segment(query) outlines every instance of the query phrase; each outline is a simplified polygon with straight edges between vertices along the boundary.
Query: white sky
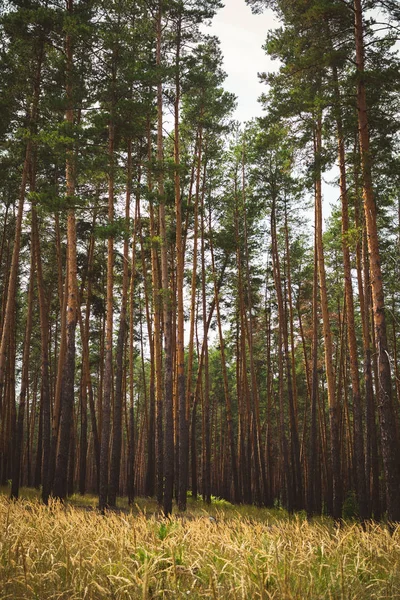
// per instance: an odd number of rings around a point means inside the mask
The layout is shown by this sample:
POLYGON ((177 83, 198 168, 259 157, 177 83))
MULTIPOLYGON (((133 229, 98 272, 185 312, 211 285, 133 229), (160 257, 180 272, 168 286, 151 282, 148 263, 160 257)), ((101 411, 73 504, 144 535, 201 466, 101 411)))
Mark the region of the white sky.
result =
POLYGON ((241 121, 249 120, 254 117, 262 115, 262 109, 257 99, 263 91, 263 85, 258 81, 257 72, 276 70, 274 64, 262 48, 269 30, 278 24, 270 10, 258 15, 252 14, 250 7, 245 4, 245 0, 225 0, 225 5, 213 19, 211 27, 207 27, 207 32, 218 37, 221 42, 221 47, 224 58, 224 69, 228 76, 224 83, 224 88, 238 97, 238 106, 234 114, 234 118, 241 121))
MULTIPOLYGON (((268 72, 275 71, 279 65, 278 61, 272 61, 262 48, 269 30, 280 25, 270 9, 260 14, 253 14, 244 0, 225 0, 226 4, 217 14, 212 21, 211 27, 207 27, 206 32, 216 36, 220 39, 222 52, 224 59, 223 66, 227 76, 223 86, 227 91, 232 92, 237 96, 237 108, 234 114, 234 118, 243 122, 263 114, 262 105, 257 101, 265 88, 265 84, 260 83, 257 74, 261 72, 268 72)), ((331 203, 336 202, 339 196, 338 186, 331 184, 337 176, 337 168, 333 167, 331 171, 324 175, 323 188, 325 200, 323 204, 323 212, 324 218, 328 217, 331 211, 331 203)), ((310 223, 313 218, 313 211, 310 210, 310 223)))

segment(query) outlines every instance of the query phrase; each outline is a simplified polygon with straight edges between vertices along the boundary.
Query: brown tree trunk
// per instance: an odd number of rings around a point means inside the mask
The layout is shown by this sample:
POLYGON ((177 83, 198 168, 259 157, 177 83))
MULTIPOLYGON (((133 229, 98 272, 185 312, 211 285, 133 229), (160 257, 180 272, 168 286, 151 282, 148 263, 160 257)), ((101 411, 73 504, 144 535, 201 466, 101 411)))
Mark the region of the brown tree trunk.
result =
MULTIPOLYGON (((169 281, 168 248, 166 221, 163 164, 163 102, 162 95, 163 87, 160 79, 157 88, 157 112, 158 116, 157 127, 157 159, 159 170, 158 181, 160 234, 161 240, 161 271, 164 326, 164 349, 165 353, 164 376, 164 449, 163 470, 164 478, 163 501, 163 510, 165 515, 172 514, 172 508, 174 468, 174 430, 173 407, 173 355, 172 332, 172 296, 169 281)), ((156 64, 161 66, 161 51, 163 4, 160 0, 157 21, 156 64)))
MULTIPOLYGON (((190 311, 190 328, 188 348, 187 370, 186 383, 186 404, 189 408, 192 394, 192 381, 193 369, 194 347, 195 319, 196 315, 197 275, 198 249, 198 212, 200 192, 201 169, 202 153, 202 126, 200 126, 200 130, 198 134, 196 159, 197 163, 196 172, 196 187, 194 203, 194 228, 193 251, 192 267, 191 288, 190 311)), ((194 404, 197 403, 198 398, 196 394, 193 399, 192 422, 192 431, 191 436, 193 449, 193 428, 195 416, 195 408, 194 404)), ((193 465, 193 451, 192 453, 192 467, 193 465)), ((193 485, 193 475, 192 477, 192 487, 193 485)))
POLYGON ((353 401, 354 423, 354 437, 355 475, 356 491, 360 517, 362 521, 368 518, 368 508, 365 475, 365 462, 362 409, 356 336, 355 327, 353 292, 351 274, 351 263, 348 242, 349 224, 348 203, 347 182, 343 126, 340 112, 341 102, 337 70, 334 66, 333 71, 333 81, 337 106, 336 111, 336 121, 338 141, 338 155, 340 175, 340 190, 342 206, 342 246, 344 269, 344 280, 347 324, 347 334, 349 350, 350 367, 353 401))
POLYGON ((392 397, 392 390, 391 373, 386 330, 385 305, 377 226, 377 219, 372 180, 367 107, 364 64, 363 16, 361 0, 354 0, 356 57, 357 71, 357 107, 363 183, 363 196, 368 244, 376 349, 378 359, 379 381, 377 391, 380 422, 382 454, 385 474, 387 510, 389 521, 400 521, 400 462, 399 443, 396 430, 396 419, 392 397))
POLYGON ((316 231, 315 233, 314 267, 313 282, 312 317, 312 371, 311 394, 311 419, 309 436, 308 457, 308 477, 307 500, 307 513, 308 517, 312 517, 317 511, 317 499, 319 486, 317 461, 318 453, 318 263, 316 247, 316 231))
POLYGON ((250 265, 248 247, 247 215, 246 198, 245 163, 245 144, 243 141, 242 164, 242 210, 244 241, 244 247, 245 269, 247 284, 247 304, 248 318, 245 314, 246 333, 248 342, 248 347, 251 381, 251 392, 253 408, 253 421, 255 452, 254 460, 256 477, 259 482, 255 487, 259 490, 257 501, 261 506, 263 496, 267 487, 263 454, 261 450, 261 434, 260 403, 257 376, 255 366, 253 346, 254 339, 253 330, 253 311, 251 291, 250 265))
POLYGON ((316 217, 316 248, 318 260, 318 268, 320 287, 320 293, 324 338, 324 347, 327 388, 331 435, 331 447, 333 498, 333 519, 340 519, 342 515, 342 491, 339 422, 340 422, 340 407, 337 402, 335 392, 335 378, 333 364, 333 350, 328 303, 322 235, 322 202, 321 169, 320 165, 322 145, 322 126, 321 117, 318 118, 315 134, 315 154, 316 168, 315 191, 316 217))
POLYGON ((179 457, 178 504, 179 510, 186 510, 187 498, 188 476, 189 444, 188 411, 188 405, 185 392, 184 330, 184 306, 183 297, 184 275, 184 246, 182 236, 182 202, 181 198, 180 161, 179 118, 180 96, 180 85, 181 19, 181 14, 178 18, 175 63, 176 74, 175 83, 174 128, 174 153, 175 171, 174 175, 175 197, 176 237, 176 274, 177 308, 176 354, 177 366, 177 395, 179 410, 179 457))
MULTIPOLYGON (((88 425, 87 420, 87 404, 89 404, 93 442, 94 460, 96 467, 96 491, 98 492, 100 465, 100 444, 97 420, 90 369, 89 354, 89 337, 90 311, 92 292, 92 287, 91 282, 92 276, 95 242, 94 234, 92 235, 89 243, 87 269, 87 280, 88 278, 85 318, 85 322, 83 322, 81 311, 79 309, 78 314, 80 326, 82 350, 82 371, 81 394, 81 429, 79 479, 79 492, 83 495, 86 490, 87 454, 88 447, 87 434, 88 425)), ((92 226, 94 231, 96 220, 96 215, 94 215, 92 226)))
MULTIPOLYGON (((113 288, 114 248, 114 241, 112 233, 108 238, 107 249, 107 282, 106 305, 106 323, 104 369, 102 409, 101 443, 100 452, 100 474, 99 497, 99 510, 103 512, 107 507, 108 503, 109 481, 109 452, 111 429, 111 417, 112 385, 113 375, 112 371, 113 353, 113 288)), ((108 145, 109 159, 108 192, 108 222, 111 227, 114 220, 114 158, 115 126, 112 118, 109 124, 109 147, 108 145)), ((114 71, 113 76, 113 81, 115 81, 116 75, 114 71)))
MULTIPOLYGON (((67 492, 67 471, 74 401, 75 359, 75 334, 77 318, 78 295, 77 282, 76 220, 74 208, 69 208, 67 219, 67 276, 68 282, 67 299, 66 336, 66 352, 63 373, 63 378, 61 396, 61 410, 58 448, 53 489, 54 496, 61 500, 65 499, 67 492)), ((71 33, 67 33, 66 40, 66 95, 67 99, 66 122, 72 129, 74 121, 73 74, 73 42, 71 33)), ((67 150, 66 163, 66 194, 73 204, 75 192, 75 161, 74 148, 70 146, 67 150)), ((67 0, 67 10, 69 14, 73 15, 73 0, 67 0)))
POLYGON ((33 143, 31 137, 35 131, 39 105, 41 74, 44 50, 43 45, 39 52, 33 88, 33 98, 28 121, 29 124, 30 136, 27 140, 20 187, 14 237, 11 263, 7 285, 6 303, 4 313, 0 342, 0 415, 2 408, 3 392, 8 349, 8 345, 11 332, 11 324, 15 308, 15 298, 17 282, 21 241, 23 215, 26 191, 31 165, 32 151, 33 143))
POLYGON ((29 362, 32 327, 32 315, 34 291, 34 269, 35 261, 33 248, 32 248, 27 306, 27 317, 25 329, 22 363, 21 384, 19 399, 18 415, 15 434, 14 445, 11 493, 10 495, 11 499, 18 499, 21 473, 21 463, 25 410, 28 392, 29 380, 29 362))
POLYGON ((226 420, 229 443, 230 451, 230 465, 232 470, 233 490, 235 503, 241 502, 238 477, 236 443, 235 441, 231 400, 229 387, 225 353, 225 344, 223 335, 219 301, 219 296, 217 286, 214 255, 212 241, 212 234, 211 211, 209 217, 209 238, 212 263, 212 272, 214 284, 214 292, 218 330, 222 372, 223 378, 224 391, 226 410, 226 420))
POLYGON ((49 474, 50 488, 53 486, 55 472, 57 455, 57 448, 61 410, 61 394, 67 342, 67 331, 66 322, 67 318, 68 284, 68 270, 66 270, 65 279, 65 285, 63 285, 63 264, 61 246, 61 238, 59 218, 58 213, 55 213, 56 252, 58 269, 58 291, 60 315, 60 343, 58 351, 58 361, 57 358, 57 346, 55 347, 56 377, 54 396, 52 422, 49 474))
MULTIPOLYGON (((110 466, 110 478, 108 494, 108 501, 110 506, 116 506, 116 498, 119 491, 119 485, 121 462, 122 438, 122 414, 123 392, 123 364, 124 350, 127 326, 127 311, 128 289, 129 278, 128 275, 128 256, 129 248, 127 235, 124 240, 123 257, 123 279, 121 305, 120 320, 117 342, 116 356, 115 394, 114 401, 113 424, 113 435, 110 466)), ((129 139, 128 148, 127 181, 126 191, 125 214, 125 221, 127 229, 129 228, 131 188, 132 158, 132 145, 129 139)), ((133 239, 133 248, 136 248, 136 229, 135 227, 133 239)), ((142 181, 139 170, 138 183, 139 188, 142 181)))
MULTIPOLYGON (((284 394, 284 380, 283 357, 285 357, 286 369, 287 392, 289 407, 289 412, 293 411, 290 405, 293 405, 291 372, 290 367, 290 359, 288 349, 288 337, 287 324, 283 301, 282 286, 278 245, 277 240, 276 217, 276 201, 273 197, 271 212, 271 238, 273 270, 278 309, 278 324, 279 332, 278 336, 279 342, 278 349, 279 359, 279 390, 280 434, 283 457, 283 468, 285 475, 288 511, 291 512, 296 508, 296 483, 295 470, 297 465, 289 462, 289 454, 285 419, 284 394)), ((290 420, 292 426, 292 414, 290 420)))
POLYGON ((34 204, 32 206, 32 241, 34 249, 37 277, 37 285, 39 300, 40 328, 41 342, 41 402, 43 406, 43 445, 42 468, 42 501, 47 504, 50 491, 49 469, 50 461, 51 437, 51 408, 50 391, 49 368, 49 332, 48 309, 48 302, 45 296, 44 281, 43 275, 39 232, 38 228, 36 208, 34 204))

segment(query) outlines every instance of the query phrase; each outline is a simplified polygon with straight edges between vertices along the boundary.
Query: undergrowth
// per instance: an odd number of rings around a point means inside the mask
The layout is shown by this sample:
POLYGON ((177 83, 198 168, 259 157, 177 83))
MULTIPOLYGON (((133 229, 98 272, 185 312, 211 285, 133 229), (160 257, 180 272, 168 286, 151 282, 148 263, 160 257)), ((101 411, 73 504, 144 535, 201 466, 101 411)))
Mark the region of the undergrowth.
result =
POLYGON ((349 524, 339 528, 327 519, 310 522, 300 516, 289 518, 285 511, 233 506, 215 499, 211 506, 189 499, 187 514, 176 513, 168 520, 157 513, 156 504, 141 498, 131 510, 123 500, 119 512, 107 512, 104 517, 95 510, 96 498, 75 496, 65 506, 52 500, 47 508, 31 495, 13 503, 4 495, 0 496, 0 600, 84 600, 173 599, 177 598, 245 600, 262 599, 384 599, 400 598, 400 527, 396 528, 391 535, 384 526, 370 523, 364 531, 358 524, 349 524))

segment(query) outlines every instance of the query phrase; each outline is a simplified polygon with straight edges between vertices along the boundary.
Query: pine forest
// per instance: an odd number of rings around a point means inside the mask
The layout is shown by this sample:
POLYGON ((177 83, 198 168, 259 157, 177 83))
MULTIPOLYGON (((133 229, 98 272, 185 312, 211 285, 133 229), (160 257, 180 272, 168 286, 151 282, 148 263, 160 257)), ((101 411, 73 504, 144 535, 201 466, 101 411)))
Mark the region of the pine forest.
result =
POLYGON ((275 60, 276 70, 259 74, 262 115, 244 123, 234 120, 236 97, 225 89, 224 60, 218 39, 207 28, 222 4, 219 0, 0 0, 0 484, 17 500, 22 487, 40 489, 41 503, 64 502, 73 494, 95 494, 100 512, 108 514, 125 495, 132 507, 139 498, 154 498, 162 515, 186 511, 189 499, 220 499, 232 504, 284 509, 288 514, 325 515, 337 522, 349 515, 361 522, 400 522, 400 7, 397 0, 245 0, 255 15, 272 9, 279 26, 265 33, 265 54, 275 60), (335 201, 330 205, 325 196, 327 181, 334 189, 335 201))

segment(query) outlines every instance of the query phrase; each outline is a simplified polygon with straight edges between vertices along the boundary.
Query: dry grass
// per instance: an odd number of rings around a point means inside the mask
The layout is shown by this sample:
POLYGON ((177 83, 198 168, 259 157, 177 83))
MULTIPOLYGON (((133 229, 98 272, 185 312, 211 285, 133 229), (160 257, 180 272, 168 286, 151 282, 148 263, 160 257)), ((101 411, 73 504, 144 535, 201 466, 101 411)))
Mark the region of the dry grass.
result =
POLYGON ((331 598, 338 599, 400 598, 400 527, 391 536, 383 526, 370 525, 365 532, 355 523, 338 529, 328 521, 310 523, 299 518, 289 519, 274 512, 243 508, 238 511, 231 506, 217 503, 211 508, 218 521, 211 521, 201 505, 190 504, 187 517, 175 516, 169 521, 145 514, 146 501, 141 501, 135 512, 101 515, 95 511, 52 503, 48 508, 33 499, 11 502, 4 496, 0 496, 0 598, 13 600, 152 599, 202 598, 231 600, 331 598))

